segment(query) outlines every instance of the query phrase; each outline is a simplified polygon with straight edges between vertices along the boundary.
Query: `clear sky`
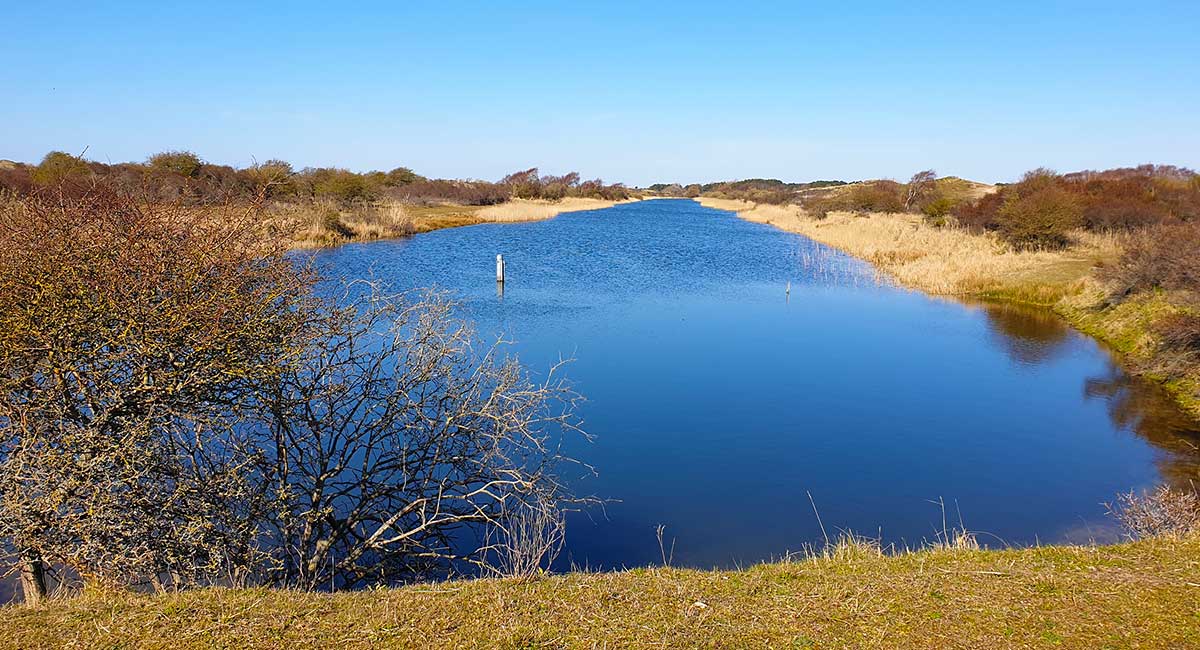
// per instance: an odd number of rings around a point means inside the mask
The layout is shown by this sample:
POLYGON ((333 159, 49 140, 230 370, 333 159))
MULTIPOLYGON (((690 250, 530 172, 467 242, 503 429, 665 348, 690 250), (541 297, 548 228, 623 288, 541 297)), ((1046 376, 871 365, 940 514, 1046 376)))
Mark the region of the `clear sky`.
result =
POLYGON ((32 162, 56 148, 104 161, 138 160, 163 149, 190 149, 211 162, 239 165, 275 157, 303 166, 342 166, 357 170, 406 166, 430 176, 496 179, 508 171, 529 166, 636 184, 772 177, 788 180, 906 177, 923 168, 985 181, 1006 181, 1037 165, 1067 171, 1155 162, 1200 167, 1200 2, 1053 2, 925 3, 587 2, 505 3, 329 2, 46 3, 10 1, 0 13, 0 157, 32 162))

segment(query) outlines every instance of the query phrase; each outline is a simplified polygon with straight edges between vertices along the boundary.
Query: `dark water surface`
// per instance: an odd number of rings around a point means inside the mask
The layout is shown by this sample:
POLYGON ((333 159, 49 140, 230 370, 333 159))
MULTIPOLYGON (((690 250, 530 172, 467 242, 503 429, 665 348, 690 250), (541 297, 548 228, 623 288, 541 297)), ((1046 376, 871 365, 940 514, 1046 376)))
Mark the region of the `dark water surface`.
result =
POLYGON ((1103 504, 1119 492, 1195 477, 1200 464, 1192 425, 1153 388, 1127 378, 1097 343, 1044 315, 1007 307, 965 304, 879 284, 870 266, 802 237, 682 200, 660 200, 565 215, 545 222, 481 225, 434 232, 403 240, 348 246, 316 254, 328 272, 353 277, 372 275, 399 288, 436 286, 454 291, 483 334, 507 333, 524 363, 541 372, 561 356, 576 358, 567 374, 588 400, 582 411, 595 443, 572 445, 573 454, 595 467, 599 475, 574 481, 576 491, 612 500, 604 509, 570 517, 564 561, 601 569, 659 562, 655 526, 665 524, 667 543, 675 539, 675 563, 703 567, 745 564, 777 556, 823 539, 808 496, 810 492, 829 533, 845 528, 898 543, 918 544, 942 531, 942 498, 950 526, 962 522, 989 545, 1114 538, 1103 504), (501 298, 494 280, 495 254, 505 255, 509 277, 501 298))

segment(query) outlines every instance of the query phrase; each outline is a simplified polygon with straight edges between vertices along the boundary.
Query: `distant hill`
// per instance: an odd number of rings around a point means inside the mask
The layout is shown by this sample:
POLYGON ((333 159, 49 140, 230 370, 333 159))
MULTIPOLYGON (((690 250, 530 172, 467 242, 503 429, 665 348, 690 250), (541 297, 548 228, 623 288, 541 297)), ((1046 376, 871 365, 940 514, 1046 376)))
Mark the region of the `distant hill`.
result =
POLYGON ((964 179, 954 176, 936 179, 937 186, 942 195, 957 201, 967 199, 974 200, 996 191, 998 186, 990 184, 964 179))

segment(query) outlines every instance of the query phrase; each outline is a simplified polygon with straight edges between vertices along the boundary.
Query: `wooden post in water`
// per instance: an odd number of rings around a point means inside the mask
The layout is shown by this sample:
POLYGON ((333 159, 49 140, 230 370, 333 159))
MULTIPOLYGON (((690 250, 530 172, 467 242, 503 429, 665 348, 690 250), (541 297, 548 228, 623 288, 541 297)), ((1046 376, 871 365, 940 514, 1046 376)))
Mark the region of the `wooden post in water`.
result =
POLYGON ((505 280, 505 263, 502 254, 497 254, 496 259, 496 280, 498 284, 503 284, 505 280))

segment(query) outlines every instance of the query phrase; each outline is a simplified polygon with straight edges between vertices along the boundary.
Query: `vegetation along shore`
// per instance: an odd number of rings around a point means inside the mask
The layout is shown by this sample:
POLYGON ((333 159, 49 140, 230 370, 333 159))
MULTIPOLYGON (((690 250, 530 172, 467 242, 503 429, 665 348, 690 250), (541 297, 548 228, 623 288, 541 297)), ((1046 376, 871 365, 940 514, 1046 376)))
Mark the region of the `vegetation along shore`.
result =
POLYGON ((586 180, 574 171, 560 176, 542 175, 536 167, 508 174, 497 182, 426 178, 405 167, 360 173, 333 167, 295 169, 288 161, 270 160, 244 168, 209 163, 190 151, 166 151, 149 156, 145 161, 107 164, 53 150, 35 165, 0 160, 0 199, 6 194, 18 196, 64 187, 74 187, 77 195, 98 181, 153 203, 178 205, 197 211, 216 211, 227 206, 257 204, 256 214, 295 248, 312 248, 397 237, 446 228, 482 223, 542 220, 567 212, 605 208, 637 197, 621 184, 607 184, 600 179, 586 180))
POLYGON ((905 184, 877 181, 768 193, 742 183, 717 186, 696 200, 707 206, 736 212, 740 217, 795 232, 868 261, 901 284, 933 294, 1025 303, 1050 308, 1079 329, 1114 347, 1131 371, 1159 382, 1192 415, 1200 418, 1200 177, 1185 169, 1149 165, 1136 168, 1064 174, 1035 169, 1015 184, 992 186, 922 172, 905 184))
POLYGON ((1194 537, 1165 537, 1101 547, 1052 546, 1014 550, 933 549, 890 557, 868 543, 845 541, 815 557, 765 564, 734 571, 703 571, 661 567, 610 573, 575 573, 532 580, 494 579, 441 583, 333 594, 261 589, 204 589, 153 597, 97 592, 34 607, 8 608, 0 619, 0 648, 101 647, 173 648, 388 647, 531 648, 763 647, 780 648, 1186 648, 1200 646, 1200 564, 1200 540, 1194 537))

